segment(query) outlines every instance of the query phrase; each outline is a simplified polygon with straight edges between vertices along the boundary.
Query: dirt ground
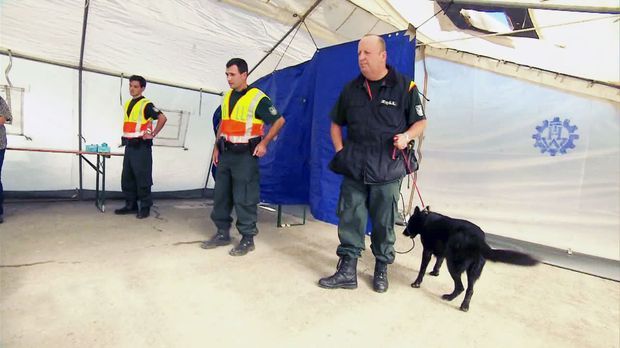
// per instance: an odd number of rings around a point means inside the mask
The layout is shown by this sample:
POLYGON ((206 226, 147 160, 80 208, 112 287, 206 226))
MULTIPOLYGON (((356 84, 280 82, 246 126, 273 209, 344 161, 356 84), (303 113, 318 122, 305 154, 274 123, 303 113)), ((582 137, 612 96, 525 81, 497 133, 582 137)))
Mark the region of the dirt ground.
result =
MULTIPOLYGON (((463 294, 451 303, 441 300, 440 295, 452 291, 452 283, 445 265, 439 277, 426 277, 420 290, 409 287, 419 267, 421 243, 409 254, 399 255, 389 270, 390 289, 384 294, 373 293, 371 282, 374 260, 368 246, 358 266, 359 286, 356 290, 325 290, 316 285, 319 278, 333 273, 337 262, 335 251, 338 242, 335 226, 312 220, 302 226, 276 228, 276 213, 260 210, 257 250, 243 257, 230 257, 227 246, 207 251, 197 244, 215 232, 209 217, 210 207, 203 201, 156 201, 156 215, 141 221, 132 216, 116 216, 111 212, 116 202, 110 202, 106 214, 99 213, 90 202, 6 203, 5 223, 0 225, 0 347, 372 347, 620 347, 620 283, 546 265, 526 268, 488 262, 479 281, 468 314, 458 310, 463 294)), ((407 250, 412 242, 401 235, 398 227, 397 250, 407 250)), ((286 220, 297 221, 295 217, 285 215, 286 220)))

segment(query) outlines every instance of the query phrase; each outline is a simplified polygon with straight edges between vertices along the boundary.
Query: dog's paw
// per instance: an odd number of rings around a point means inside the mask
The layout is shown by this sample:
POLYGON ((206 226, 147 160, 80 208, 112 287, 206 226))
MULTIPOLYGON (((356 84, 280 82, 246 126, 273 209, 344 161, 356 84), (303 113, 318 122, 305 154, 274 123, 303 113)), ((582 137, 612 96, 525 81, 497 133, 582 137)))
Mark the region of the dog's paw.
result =
POLYGON ((432 276, 437 276, 439 275, 439 271, 432 271, 428 274, 432 276))
POLYGON ((420 288, 421 282, 415 282, 411 284, 411 287, 414 288, 420 288))
POLYGON ((467 305, 461 305, 460 310, 464 312, 468 312, 469 308, 469 306, 467 305))
POLYGON ((456 297, 451 294, 445 294, 441 296, 442 299, 447 301, 451 301, 456 297))

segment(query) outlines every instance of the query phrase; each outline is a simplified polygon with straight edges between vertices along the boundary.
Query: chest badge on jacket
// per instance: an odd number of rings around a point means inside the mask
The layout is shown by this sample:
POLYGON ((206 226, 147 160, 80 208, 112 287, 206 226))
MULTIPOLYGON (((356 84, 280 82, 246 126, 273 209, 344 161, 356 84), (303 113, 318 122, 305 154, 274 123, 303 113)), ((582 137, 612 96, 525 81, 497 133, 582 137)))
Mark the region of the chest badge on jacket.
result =
POLYGON ((387 100, 383 99, 380 102, 381 104, 389 106, 393 106, 396 107, 397 105, 396 101, 391 100, 387 100))

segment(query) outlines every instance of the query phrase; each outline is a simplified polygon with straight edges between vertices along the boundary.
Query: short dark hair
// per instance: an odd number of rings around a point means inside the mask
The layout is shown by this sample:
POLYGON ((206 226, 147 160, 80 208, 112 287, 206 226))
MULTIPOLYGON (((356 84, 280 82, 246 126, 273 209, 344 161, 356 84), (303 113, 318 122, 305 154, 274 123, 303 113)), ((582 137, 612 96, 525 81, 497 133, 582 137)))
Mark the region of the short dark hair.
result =
POLYGON ((240 74, 249 72, 248 71, 248 67, 247 63, 244 59, 238 58, 232 58, 228 62, 227 61, 226 68, 230 68, 231 66, 236 65, 238 68, 240 74))
POLYGON ((147 83, 145 79, 141 76, 137 75, 131 75, 129 79, 130 83, 132 81, 138 81, 140 85, 142 88, 146 87, 146 83, 147 83))

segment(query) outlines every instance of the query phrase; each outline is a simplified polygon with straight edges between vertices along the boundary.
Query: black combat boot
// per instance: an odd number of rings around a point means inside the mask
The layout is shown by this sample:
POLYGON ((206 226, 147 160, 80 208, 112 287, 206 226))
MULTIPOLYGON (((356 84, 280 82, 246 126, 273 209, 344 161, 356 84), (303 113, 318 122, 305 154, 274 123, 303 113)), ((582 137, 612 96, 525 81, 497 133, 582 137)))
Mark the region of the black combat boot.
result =
POLYGON ((255 246, 253 240, 253 236, 243 236, 239 244, 229 251, 230 256, 241 256, 245 255, 249 252, 255 250, 255 246))
POLYGON ((218 230, 218 232, 208 240, 201 243, 201 248, 206 249, 211 249, 215 248, 219 246, 223 246, 227 245, 231 243, 231 239, 228 231, 222 231, 218 230))
POLYGON ((140 201, 138 201, 137 204, 138 210, 137 208, 137 213, 136 217, 139 219, 143 219, 149 217, 150 213, 150 207, 143 207, 140 201))
POLYGON ((150 216, 150 207, 144 207, 139 210, 136 216, 138 219, 142 219, 146 218, 150 216))
POLYGON ((352 258, 348 256, 342 256, 339 261, 337 267, 336 273, 331 276, 320 279, 318 283, 320 287, 332 289, 338 288, 349 289, 353 289, 357 288, 357 274, 356 270, 357 262, 357 258, 352 258))
POLYGON ((114 211, 115 214, 119 215, 123 215, 134 214, 138 212, 138 208, 136 202, 134 202, 126 201, 126 205, 123 207, 114 211))
POLYGON ((387 265, 388 264, 378 260, 375 262, 375 267, 373 281, 373 287, 374 291, 381 293, 386 292, 388 289, 387 265))

